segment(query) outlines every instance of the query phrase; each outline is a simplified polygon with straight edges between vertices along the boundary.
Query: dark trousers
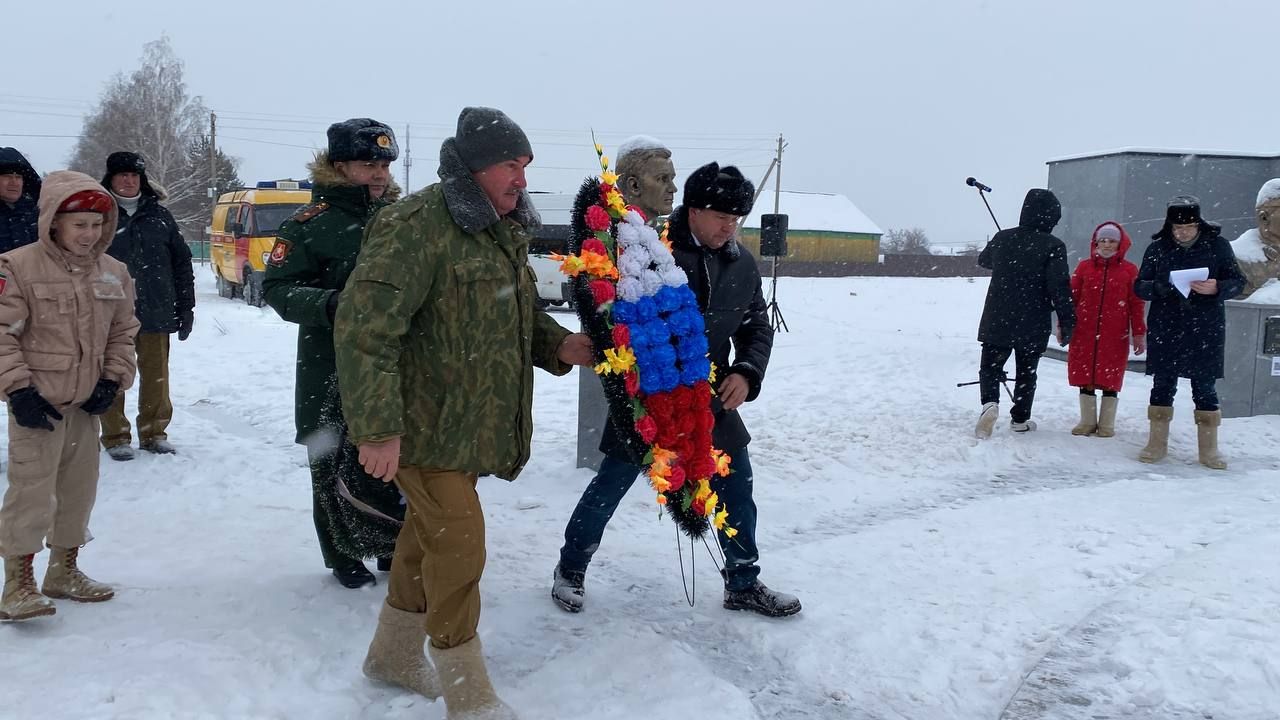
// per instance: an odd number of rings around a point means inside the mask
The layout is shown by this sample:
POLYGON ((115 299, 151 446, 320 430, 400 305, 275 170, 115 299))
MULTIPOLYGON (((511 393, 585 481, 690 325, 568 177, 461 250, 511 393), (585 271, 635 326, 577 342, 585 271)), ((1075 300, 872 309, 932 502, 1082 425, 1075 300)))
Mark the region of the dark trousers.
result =
MULTIPOLYGON (((1219 409, 1219 400, 1216 390, 1216 378, 1191 379, 1191 386, 1194 404, 1197 411, 1215 411, 1219 409)), ((1154 406, 1172 407, 1178 384, 1178 377, 1174 375, 1154 375, 1150 398, 1150 404, 1154 406)))
MULTIPOLYGON (((561 568, 572 571, 585 571, 602 538, 605 527, 623 498, 644 468, 606 456, 598 473, 587 487, 574 510, 565 530, 565 543, 561 550, 561 568)), ((735 538, 729 538, 720 530, 717 535, 726 560, 726 587, 734 592, 752 587, 759 574, 756 540, 757 509, 752 498, 753 477, 747 448, 728 451, 732 461, 730 475, 712 484, 729 513, 727 524, 737 530, 735 538)))
POLYGON ((1038 365, 1041 355, 1041 351, 996 346, 983 343, 979 374, 981 398, 983 404, 1000 401, 1000 382, 1004 375, 1004 367, 1011 353, 1015 355, 1016 375, 1013 393, 1013 407, 1011 411, 1011 419, 1015 422, 1025 422, 1030 419, 1036 390, 1038 365))
POLYGON ((313 451, 308 447, 309 466, 312 481, 311 485, 313 505, 313 520, 322 557, 327 569, 351 567, 361 559, 345 556, 337 547, 333 538, 332 521, 322 505, 319 488, 324 487, 324 483, 333 483, 334 479, 328 474, 332 472, 332 463, 320 462, 326 459, 325 453, 313 451))

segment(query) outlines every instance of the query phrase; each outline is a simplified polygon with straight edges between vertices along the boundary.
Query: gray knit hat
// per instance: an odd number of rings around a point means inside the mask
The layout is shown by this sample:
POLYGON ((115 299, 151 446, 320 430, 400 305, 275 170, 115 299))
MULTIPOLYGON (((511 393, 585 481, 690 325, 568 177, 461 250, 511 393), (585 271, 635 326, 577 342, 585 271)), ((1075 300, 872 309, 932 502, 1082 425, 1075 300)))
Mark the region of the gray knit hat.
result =
POLYGON ((475 172, 498 163, 524 156, 532 157, 533 153, 528 138, 519 126, 500 110, 486 107, 465 107, 459 115, 455 137, 456 149, 470 171, 475 172))

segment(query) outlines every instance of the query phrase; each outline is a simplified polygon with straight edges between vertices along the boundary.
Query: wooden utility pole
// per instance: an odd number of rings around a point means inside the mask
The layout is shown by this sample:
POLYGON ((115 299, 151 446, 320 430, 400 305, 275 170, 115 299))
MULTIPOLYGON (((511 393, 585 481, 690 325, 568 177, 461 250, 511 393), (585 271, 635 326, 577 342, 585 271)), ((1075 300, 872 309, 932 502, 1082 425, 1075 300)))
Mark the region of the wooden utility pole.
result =
POLYGON ((780 194, 783 151, 785 147, 783 136, 780 134, 777 141, 776 167, 775 184, 775 193, 774 214, 780 213, 780 194))

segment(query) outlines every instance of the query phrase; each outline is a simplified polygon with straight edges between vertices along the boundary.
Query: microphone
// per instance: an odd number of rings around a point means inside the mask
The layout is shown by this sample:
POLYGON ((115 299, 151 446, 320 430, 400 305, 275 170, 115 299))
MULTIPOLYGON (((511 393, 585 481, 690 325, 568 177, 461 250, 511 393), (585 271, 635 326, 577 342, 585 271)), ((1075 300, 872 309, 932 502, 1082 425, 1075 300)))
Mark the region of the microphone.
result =
POLYGON ((971 176, 967 178, 965 182, 968 186, 977 188, 980 192, 993 192, 992 188, 980 182, 971 176))

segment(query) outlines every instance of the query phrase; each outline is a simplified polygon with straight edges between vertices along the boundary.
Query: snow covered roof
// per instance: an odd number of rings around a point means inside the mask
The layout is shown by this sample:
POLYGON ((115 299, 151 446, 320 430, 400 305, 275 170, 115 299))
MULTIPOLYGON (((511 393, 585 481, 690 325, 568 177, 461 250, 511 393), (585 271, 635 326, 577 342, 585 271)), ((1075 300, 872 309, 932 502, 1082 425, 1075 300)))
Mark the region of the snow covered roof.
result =
POLYGON ((1267 158, 1278 158, 1280 154, 1274 153, 1243 152, 1224 150, 1207 150, 1131 147, 1122 148, 1068 155, 1047 160, 1045 164, 1050 164, 1083 159, 1087 159, 1122 154, 1139 154, 1185 156, 1190 155, 1199 156, 1222 157, 1267 158))
MULTIPOLYGON (((840 194, 790 191, 783 190, 779 198, 779 212, 788 215, 788 227, 791 232, 806 230, 883 235, 883 230, 845 196, 840 194)), ((760 215, 773 212, 774 204, 773 191, 766 188, 760 195, 751 214, 744 225, 749 228, 760 228, 760 215)))

